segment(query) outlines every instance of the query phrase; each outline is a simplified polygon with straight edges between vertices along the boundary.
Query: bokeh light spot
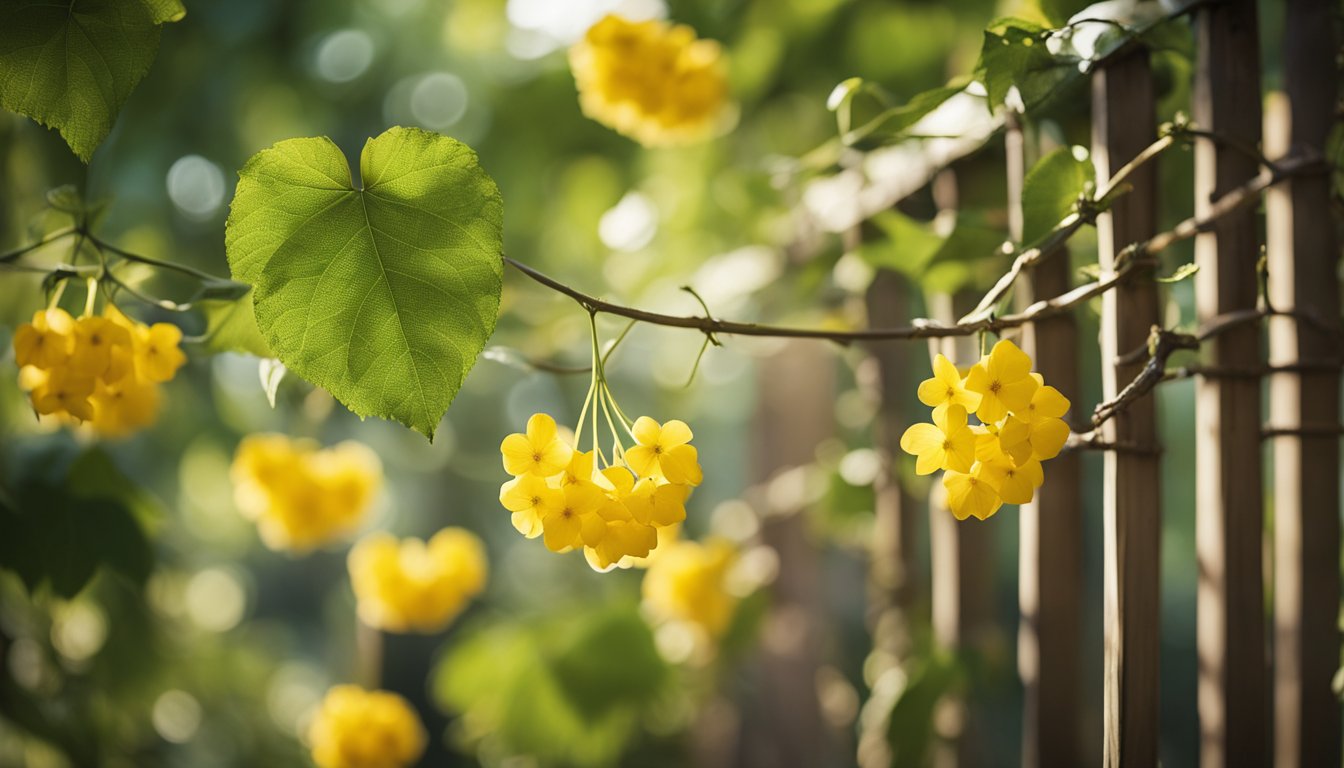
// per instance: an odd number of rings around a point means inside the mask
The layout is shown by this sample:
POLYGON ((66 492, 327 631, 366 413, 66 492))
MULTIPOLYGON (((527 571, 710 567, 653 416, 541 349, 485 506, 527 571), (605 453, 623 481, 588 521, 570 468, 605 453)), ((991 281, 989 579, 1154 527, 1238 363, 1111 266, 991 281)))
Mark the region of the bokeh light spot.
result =
POLYGON ((342 83, 352 81, 364 73, 372 64, 375 53, 375 45, 369 34, 361 30, 346 29, 334 32, 325 37, 319 44, 315 54, 314 69, 319 77, 332 83, 342 83))
POLYGON ((167 191, 172 202, 181 212, 190 218, 198 220, 208 219, 218 211, 224 200, 225 188, 223 173, 218 166, 202 156, 193 154, 182 157, 173 163, 166 176, 167 191))

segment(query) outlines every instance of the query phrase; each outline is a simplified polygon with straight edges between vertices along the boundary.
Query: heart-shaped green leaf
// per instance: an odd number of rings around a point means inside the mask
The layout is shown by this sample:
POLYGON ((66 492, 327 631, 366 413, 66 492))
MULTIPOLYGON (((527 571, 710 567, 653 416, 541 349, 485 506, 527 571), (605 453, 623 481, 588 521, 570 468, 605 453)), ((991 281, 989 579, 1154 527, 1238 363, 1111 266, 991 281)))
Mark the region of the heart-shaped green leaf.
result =
POLYGON ((234 278, 252 284, 257 324, 272 351, 294 374, 325 388, 355 413, 394 419, 430 437, 494 329, 502 284, 502 202, 494 181, 482 170, 473 151, 457 140, 417 129, 393 128, 365 144, 360 163, 362 189, 354 186, 345 157, 328 138, 291 139, 256 154, 243 168, 226 229, 226 252, 234 278))
POLYGON ((151 66, 159 44, 160 24, 179 19, 186 13, 178 0, 74 0, 68 3, 55 3, 48 0, 6 0, 0 4, 0 106, 28 116, 42 124, 57 129, 74 152, 86 163, 110 131, 121 107, 151 66))

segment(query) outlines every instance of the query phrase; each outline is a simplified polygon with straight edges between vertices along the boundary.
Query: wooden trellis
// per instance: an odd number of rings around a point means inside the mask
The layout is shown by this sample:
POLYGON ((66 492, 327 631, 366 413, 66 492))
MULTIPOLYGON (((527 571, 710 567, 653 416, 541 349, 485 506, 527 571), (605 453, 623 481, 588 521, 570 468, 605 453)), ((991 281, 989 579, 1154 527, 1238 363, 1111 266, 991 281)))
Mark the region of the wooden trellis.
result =
MULTIPOLYGON (((1339 246, 1324 152, 1336 117, 1337 8, 1322 0, 1289 0, 1284 45, 1284 92, 1273 101, 1263 145, 1258 25, 1255 0, 1231 0, 1191 6, 1197 51, 1191 129, 1196 155, 1194 217, 1159 233, 1156 157, 1162 149, 1149 51, 1135 45, 1109 57, 1092 73, 1093 161, 1099 182, 1120 173, 1130 190, 1096 217, 1102 308, 1103 406, 1079 446, 1104 449, 1104 670, 1083 670, 1081 484, 1076 456, 1052 465, 1048 481, 1021 516, 1019 666, 1026 698, 1022 763, 1033 767, 1087 764, 1085 741, 1100 736, 1106 766, 1157 766, 1163 719, 1159 703, 1161 530, 1164 514, 1197 519, 1198 599, 1199 708, 1202 766, 1339 766, 1341 758, 1340 704, 1330 686, 1340 661, 1339 369, 1344 352, 1339 319, 1339 246), (1203 349, 1202 362, 1172 375, 1197 377, 1197 409, 1191 416, 1197 446, 1196 509, 1161 509, 1161 444, 1153 391, 1171 351, 1203 349), (1156 281, 1156 254, 1174 241, 1196 239, 1198 332, 1186 335, 1166 330, 1156 281), (1104 679, 1103 732, 1084 734, 1077 676, 1097 673, 1104 679), (1273 441, 1272 528, 1267 527, 1262 438, 1273 441), (1262 242, 1256 201, 1265 195, 1267 240, 1262 242), (1262 351, 1260 328, 1269 325, 1268 361, 1262 351), (1268 427, 1260 405, 1268 383, 1268 427)), ((1072 314, 1048 312, 1023 327, 1023 339, 1048 381, 1077 392, 1077 330, 1072 314)), ((1020 308, 1071 292, 1065 238, 1014 266, 1020 308)), ((1006 132, 1010 217, 1014 240, 1021 240, 1020 193, 1026 164, 1022 134, 1011 121, 1006 132)), ((933 615, 960 616, 966 608, 961 569, 934 566, 933 615)), ((954 749, 942 758, 968 766, 982 762, 973 750, 954 749)), ((938 532, 935 519, 934 558, 963 537, 938 532)), ((912 521, 887 521, 907 533, 912 521)))

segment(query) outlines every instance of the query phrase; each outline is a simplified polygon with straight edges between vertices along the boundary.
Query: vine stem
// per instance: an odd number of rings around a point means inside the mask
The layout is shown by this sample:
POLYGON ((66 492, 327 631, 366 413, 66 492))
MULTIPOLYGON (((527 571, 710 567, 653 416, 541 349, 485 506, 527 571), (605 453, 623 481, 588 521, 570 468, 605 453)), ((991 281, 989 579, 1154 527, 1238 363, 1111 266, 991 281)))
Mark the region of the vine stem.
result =
POLYGON ((1096 281, 1078 286, 1060 295, 1034 303, 1018 313, 998 316, 991 313, 965 318, 953 324, 920 319, 908 326, 841 331, 736 322, 705 316, 679 316, 647 311, 603 300, 572 287, 526 264, 507 256, 501 257, 505 263, 539 284, 574 300, 592 314, 605 313, 659 326, 697 330, 702 333, 781 338, 810 338, 842 344, 916 339, 962 337, 984 332, 998 332, 1066 312, 1078 305, 1110 290, 1132 276, 1136 266, 1152 266, 1152 257, 1171 246, 1208 230, 1221 219, 1254 202, 1269 187, 1291 177, 1319 172, 1325 165, 1320 158, 1302 156, 1282 160, 1245 184, 1230 191, 1218 200, 1204 216, 1187 218, 1167 231, 1128 246, 1117 259, 1118 269, 1096 281))

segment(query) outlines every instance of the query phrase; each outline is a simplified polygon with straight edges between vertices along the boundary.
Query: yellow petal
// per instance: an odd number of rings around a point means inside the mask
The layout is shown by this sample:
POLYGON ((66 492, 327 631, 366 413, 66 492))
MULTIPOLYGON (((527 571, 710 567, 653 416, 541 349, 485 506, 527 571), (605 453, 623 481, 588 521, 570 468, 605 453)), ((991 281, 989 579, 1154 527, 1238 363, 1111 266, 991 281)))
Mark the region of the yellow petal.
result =
POLYGON ((965 388, 969 391, 983 395, 987 393, 991 379, 990 378, 984 362, 980 362, 972 366, 967 375, 965 381, 965 388))
POLYGON ((554 419, 546 413, 535 413, 528 419, 526 430, 527 438, 535 445, 543 447, 555 439, 557 430, 554 419))
POLYGON ((1033 448, 1032 439, 1032 427, 1025 422, 1010 416, 1005 420, 1004 425, 1000 432, 1000 441, 1002 450, 1011 458, 1014 464, 1021 465, 1031 458, 1033 448))
POLYGON ((943 468, 946 461, 946 451, 942 448, 940 443, 938 447, 927 452, 919 454, 916 464, 916 474, 921 476, 931 474, 943 468))
POLYGON ((900 446, 906 453, 918 456, 940 448, 945 438, 943 432, 932 424, 920 422, 910 426, 901 437, 900 446))
POLYGON ((651 446, 657 443, 662 430, 658 422, 647 416, 641 416, 633 423, 632 432, 637 442, 643 446, 651 446))
POLYGON ((662 426, 659 442, 666 447, 678 446, 690 442, 693 438, 693 433, 687 424, 683 421, 674 419, 667 422, 662 426))
POLYGON ((1040 459, 1047 460, 1056 457, 1066 443, 1070 432, 1069 426, 1061 419, 1049 418, 1040 420, 1033 428, 1031 443, 1035 456, 1040 459))
POLYGON ((976 436, 970 429, 963 427, 947 434, 946 441, 952 445, 947 451, 941 468, 958 472, 969 472, 975 460, 976 444, 976 436))
POLYGON ((1028 411, 1032 398, 1038 386, 1036 382, 1028 376, 1011 381, 1004 379, 998 393, 998 397, 1008 409, 1015 413, 1021 414, 1028 411))
POLYGON ((936 377, 922 381, 917 390, 918 399, 925 405, 932 407, 937 407, 948 401, 955 392, 947 384, 936 377))
POLYGON ((996 343, 990 354, 990 366, 997 377, 1006 382, 1030 377, 1031 358, 1011 341, 1005 339, 996 343))
POLYGON ((966 409, 959 405, 949 405, 948 407, 935 415, 934 421, 936 426, 945 434, 966 427, 968 418, 966 409))
POLYGON ((1007 407, 998 395, 991 393, 983 394, 979 407, 976 412, 977 417, 986 424, 996 423, 1005 417, 1008 413, 1007 407))
POLYGON ((541 450, 541 457, 534 474, 547 477, 563 472, 570 464, 574 451, 569 445, 558 439, 553 439, 541 450))
POLYGON ((703 473, 698 461, 698 453, 696 448, 690 445, 682 444, 671 447, 663 452, 659 462, 664 476, 670 483, 695 486, 700 484, 703 479, 703 473))
POLYGON ((624 457, 630 468, 638 475, 642 477, 650 476, 659 471, 657 456, 651 446, 641 444, 625 450, 624 457))
POLYGON ((569 511, 551 513, 543 519, 543 539, 547 548, 555 552, 563 552, 579 544, 581 527, 579 515, 569 511))
POLYGON ((1056 388, 1049 386, 1041 386, 1034 392, 1029 408, 1031 414, 1036 418, 1062 418, 1070 406, 1070 401, 1061 394, 1056 388))
POLYGON ((1031 477, 1017 468, 1010 468, 1005 470, 999 484, 999 494, 1004 503, 1015 504, 1026 504, 1032 500, 1035 487, 1032 483, 1031 477))
POLYGON ((532 539, 542 534, 543 529, 541 517, 532 509, 512 513, 511 520, 514 527, 528 539, 532 539))
POLYGON ((529 473, 536 465, 535 452, 531 442, 523 434, 515 433, 507 436, 501 443, 501 452, 505 471, 512 475, 519 476, 529 473))

